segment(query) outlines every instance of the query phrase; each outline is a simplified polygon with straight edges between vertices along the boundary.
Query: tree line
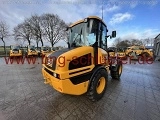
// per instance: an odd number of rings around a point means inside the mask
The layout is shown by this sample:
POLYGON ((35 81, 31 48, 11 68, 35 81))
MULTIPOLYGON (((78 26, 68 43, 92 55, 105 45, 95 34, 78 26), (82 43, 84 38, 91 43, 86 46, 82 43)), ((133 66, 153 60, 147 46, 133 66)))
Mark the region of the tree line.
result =
POLYGON ((141 39, 137 39, 125 40, 127 39, 116 38, 114 41, 113 46, 116 47, 129 47, 135 45, 140 46, 144 45, 142 46, 150 46, 148 45, 153 46, 154 40, 155 39, 149 38, 141 39))
MULTIPOLYGON (((35 14, 30 16, 29 18, 25 18, 24 21, 13 28, 13 33, 12 35, 9 31, 9 26, 4 21, 0 21, 0 39, 2 40, 4 47, 4 51, 6 51, 5 48, 5 41, 4 39, 10 36, 14 36, 15 40, 23 43, 27 41, 29 46, 33 40, 34 41, 36 42, 37 49, 39 45, 40 42, 42 47, 43 45, 44 47, 44 41, 49 41, 52 47, 58 42, 61 40, 63 40, 67 42, 68 36, 68 34, 66 30, 67 26, 71 24, 72 23, 65 23, 57 14, 45 13, 46 14, 39 15, 35 14)), ((146 45, 150 44, 153 45, 153 39, 144 39, 138 40, 140 39, 123 40, 120 38, 116 38, 114 43, 113 46, 117 47, 119 46, 124 47, 128 47, 134 45, 146 45)))
POLYGON ((9 31, 9 27, 6 23, 5 21, 1 21, 0 24, 0 39, 2 40, 4 47, 4 52, 5 50, 5 41, 4 39, 10 36, 14 36, 15 40, 17 41, 21 41, 22 43, 27 42, 29 46, 33 40, 34 41, 35 41, 38 48, 40 42, 42 47, 43 45, 44 47, 44 41, 49 41, 52 47, 61 40, 63 40, 67 42, 67 39, 68 35, 66 30, 67 26, 71 24, 72 23, 67 23, 60 18, 57 14, 53 14, 47 13, 40 15, 40 16, 36 14, 32 15, 28 18, 25 18, 24 21, 13 28, 13 33, 12 35, 9 31))

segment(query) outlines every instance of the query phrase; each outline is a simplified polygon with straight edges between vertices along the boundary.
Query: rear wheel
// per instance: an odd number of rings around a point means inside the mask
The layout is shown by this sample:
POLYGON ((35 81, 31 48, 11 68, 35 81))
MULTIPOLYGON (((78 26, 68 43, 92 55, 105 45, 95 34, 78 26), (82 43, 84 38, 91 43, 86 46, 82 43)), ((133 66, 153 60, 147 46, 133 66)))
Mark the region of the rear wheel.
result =
POLYGON ((132 53, 134 52, 130 52, 129 51, 128 56, 132 56, 132 53))
POLYGON ((114 79, 118 79, 119 80, 122 73, 122 64, 120 63, 118 64, 114 65, 116 66, 111 66, 111 73, 110 73, 112 78, 114 79))
POLYGON ((88 95, 89 99, 93 100, 91 101, 96 101, 100 100, 103 96, 105 92, 107 85, 108 78, 108 74, 106 70, 102 69, 100 71, 99 69, 96 73, 95 75, 94 73, 93 80, 92 78, 91 83, 88 91, 88 95))
POLYGON ((149 53, 145 52, 143 53, 142 53, 141 57, 142 55, 142 59, 143 61, 152 60, 153 59, 149 53))

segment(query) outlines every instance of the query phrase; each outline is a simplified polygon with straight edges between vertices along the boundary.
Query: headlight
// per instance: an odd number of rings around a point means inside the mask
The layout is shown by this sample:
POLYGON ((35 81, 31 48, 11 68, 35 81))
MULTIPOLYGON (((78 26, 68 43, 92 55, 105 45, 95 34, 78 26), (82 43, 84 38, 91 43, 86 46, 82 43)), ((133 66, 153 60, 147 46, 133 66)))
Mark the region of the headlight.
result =
POLYGON ((57 74, 55 73, 52 74, 54 75, 52 76, 57 77, 57 74))
POLYGON ((53 73, 53 76, 56 78, 60 79, 60 75, 56 73, 53 73))

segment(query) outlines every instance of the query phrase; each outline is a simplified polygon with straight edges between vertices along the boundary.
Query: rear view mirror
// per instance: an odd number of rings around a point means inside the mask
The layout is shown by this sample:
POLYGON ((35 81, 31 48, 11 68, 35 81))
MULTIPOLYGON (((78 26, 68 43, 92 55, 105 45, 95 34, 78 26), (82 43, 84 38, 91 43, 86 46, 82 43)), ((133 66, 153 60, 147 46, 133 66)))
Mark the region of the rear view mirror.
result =
POLYGON ((65 31, 68 31, 69 29, 69 27, 66 27, 65 31))
POLYGON ((115 38, 116 36, 116 31, 112 31, 112 38, 115 38))

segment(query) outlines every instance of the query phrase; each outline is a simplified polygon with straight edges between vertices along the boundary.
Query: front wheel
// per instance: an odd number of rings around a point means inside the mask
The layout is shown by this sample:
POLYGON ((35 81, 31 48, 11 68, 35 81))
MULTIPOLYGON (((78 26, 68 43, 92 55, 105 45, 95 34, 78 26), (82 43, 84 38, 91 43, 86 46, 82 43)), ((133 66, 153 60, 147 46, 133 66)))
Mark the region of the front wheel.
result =
POLYGON ((118 79, 119 80, 122 73, 122 63, 119 63, 114 66, 111 66, 110 73, 112 78, 114 79, 118 79))
POLYGON ((88 91, 88 95, 89 99, 93 100, 91 101, 96 101, 100 100, 103 96, 105 92, 107 85, 108 78, 108 74, 106 70, 105 69, 101 69, 97 71, 95 75, 94 73, 93 80, 92 78, 91 83, 88 91))

